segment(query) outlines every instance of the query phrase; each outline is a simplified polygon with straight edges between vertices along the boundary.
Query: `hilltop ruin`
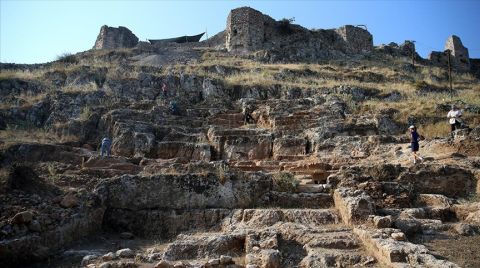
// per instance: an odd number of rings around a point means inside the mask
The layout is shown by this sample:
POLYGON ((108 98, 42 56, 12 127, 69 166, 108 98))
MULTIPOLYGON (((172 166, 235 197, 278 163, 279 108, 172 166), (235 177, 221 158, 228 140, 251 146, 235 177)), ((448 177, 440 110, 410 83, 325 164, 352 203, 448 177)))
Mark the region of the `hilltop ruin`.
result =
MULTIPOLYGON (((383 51, 389 54, 411 57, 413 53, 416 59, 438 66, 448 66, 448 55, 444 52, 432 51, 427 59, 422 59, 415 51, 415 44, 407 40, 403 45, 382 45, 376 49, 373 44, 373 36, 365 29, 359 26, 345 25, 335 29, 327 29, 309 30, 286 19, 278 21, 250 7, 242 7, 231 10, 227 18, 226 30, 211 39, 198 44, 199 46, 212 45, 223 48, 232 53, 253 53, 259 51, 264 51, 263 60, 270 61, 309 61, 314 62, 320 60, 340 58, 349 56, 367 55, 375 50, 383 51)), ((103 25, 93 49, 131 48, 138 44, 144 47, 150 44, 143 42, 138 43, 138 38, 125 27, 115 28, 103 25)), ((446 40, 445 49, 451 50, 451 61, 453 68, 463 71, 475 71, 480 68, 476 64, 471 66, 467 47, 466 49, 458 36, 452 35, 446 40)), ((158 46, 168 46, 167 42, 161 42, 158 46)))

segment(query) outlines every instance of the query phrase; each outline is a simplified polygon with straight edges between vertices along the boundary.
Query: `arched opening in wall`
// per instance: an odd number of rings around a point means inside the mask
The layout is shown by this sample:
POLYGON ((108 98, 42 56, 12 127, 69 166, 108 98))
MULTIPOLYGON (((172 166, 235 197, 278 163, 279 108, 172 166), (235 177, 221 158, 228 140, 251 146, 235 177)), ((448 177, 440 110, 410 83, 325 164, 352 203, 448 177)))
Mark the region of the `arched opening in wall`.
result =
POLYGON ((237 29, 234 28, 232 32, 233 36, 236 36, 238 32, 237 33, 237 29))

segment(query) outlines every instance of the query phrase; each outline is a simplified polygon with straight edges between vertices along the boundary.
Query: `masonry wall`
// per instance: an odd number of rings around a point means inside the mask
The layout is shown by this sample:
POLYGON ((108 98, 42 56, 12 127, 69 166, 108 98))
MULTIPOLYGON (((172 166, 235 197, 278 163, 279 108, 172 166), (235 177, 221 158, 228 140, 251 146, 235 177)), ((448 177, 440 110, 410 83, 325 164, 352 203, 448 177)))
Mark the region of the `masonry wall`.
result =
POLYGON ((371 34, 367 30, 349 25, 333 30, 320 30, 312 31, 298 25, 276 21, 270 17, 258 11, 248 7, 241 8, 233 9, 230 13, 227 20, 226 39, 226 47, 228 51, 243 52, 249 52, 264 49, 279 49, 284 52, 285 56, 291 57, 292 52, 294 57, 298 58, 314 59, 336 54, 331 52, 336 51, 336 53, 361 53, 373 50, 373 39, 371 34))
POLYGON ((373 49, 373 38, 371 34, 366 30, 362 28, 349 25, 345 25, 335 30, 345 42, 345 52, 350 53, 358 53, 370 51, 373 49))
POLYGON ((262 48, 265 39, 264 20, 264 15, 258 11, 248 7, 243 7, 241 8, 233 9, 230 13, 227 19, 227 25, 226 46, 228 51, 236 50, 239 51, 254 51, 262 48))

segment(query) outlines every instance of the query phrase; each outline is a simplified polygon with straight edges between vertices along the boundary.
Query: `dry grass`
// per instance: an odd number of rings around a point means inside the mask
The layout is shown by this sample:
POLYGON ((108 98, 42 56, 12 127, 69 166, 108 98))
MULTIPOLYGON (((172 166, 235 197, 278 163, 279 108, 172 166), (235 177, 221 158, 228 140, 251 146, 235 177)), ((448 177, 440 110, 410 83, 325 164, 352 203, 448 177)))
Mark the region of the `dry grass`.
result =
POLYGON ((424 126, 420 126, 418 132, 427 138, 444 137, 448 136, 450 133, 450 127, 447 121, 446 120, 444 121, 426 125, 424 126))
POLYGON ((25 71, 19 70, 2 70, 4 69, 0 70, 0 81, 6 79, 14 79, 14 78, 27 80, 31 80, 38 79, 43 76, 46 71, 44 70, 27 71, 26 69, 25 71))
POLYGON ((26 108, 27 108, 35 104, 44 99, 47 95, 47 93, 33 94, 26 93, 22 93, 17 96, 16 95, 16 100, 13 102, 0 102, 0 109, 8 109, 13 107, 26 108))
POLYGON ((66 86, 61 89, 61 91, 69 93, 76 93, 87 92, 91 92, 98 91, 98 87, 95 83, 91 82, 90 83, 78 86, 66 86))
POLYGON ((53 144, 78 141, 78 138, 74 136, 59 136, 55 134, 40 128, 17 128, 9 126, 6 130, 0 131, 0 140, 4 142, 0 145, 4 148, 15 144, 24 143, 32 143, 53 144))

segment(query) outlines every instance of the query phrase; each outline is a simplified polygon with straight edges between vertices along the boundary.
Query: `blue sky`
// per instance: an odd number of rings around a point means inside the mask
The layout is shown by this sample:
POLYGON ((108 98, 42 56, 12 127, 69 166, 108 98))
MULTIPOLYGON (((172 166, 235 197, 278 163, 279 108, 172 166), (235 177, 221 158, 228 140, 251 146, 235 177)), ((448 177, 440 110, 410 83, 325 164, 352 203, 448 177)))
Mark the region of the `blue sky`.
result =
POLYGON ((296 17, 294 22, 308 28, 335 28, 347 24, 365 24, 374 37, 374 45, 392 42, 400 43, 406 40, 416 40, 418 52, 425 58, 431 50, 443 50, 445 41, 450 34, 457 34, 470 51, 470 57, 480 58, 480 0, 456 0, 378 1, 188 1, 95 1, 91 0, 77 1, 50 1, 0 0, 0 62, 39 63, 54 60, 57 55, 67 52, 74 53, 91 49, 102 25, 117 26, 125 26, 131 30, 142 40, 149 38, 165 38, 188 34, 197 34, 207 29, 210 36, 224 29, 228 12, 235 7, 250 6, 277 19, 296 17))

